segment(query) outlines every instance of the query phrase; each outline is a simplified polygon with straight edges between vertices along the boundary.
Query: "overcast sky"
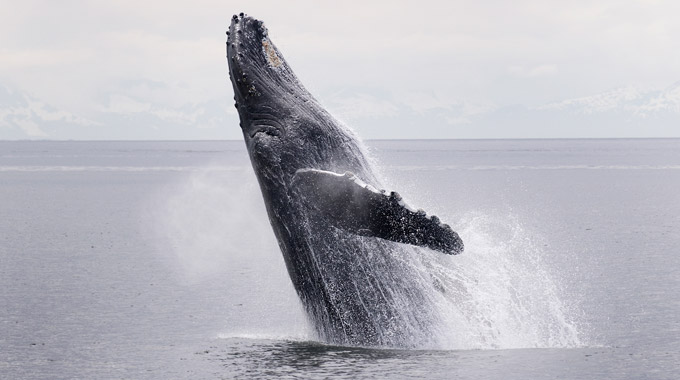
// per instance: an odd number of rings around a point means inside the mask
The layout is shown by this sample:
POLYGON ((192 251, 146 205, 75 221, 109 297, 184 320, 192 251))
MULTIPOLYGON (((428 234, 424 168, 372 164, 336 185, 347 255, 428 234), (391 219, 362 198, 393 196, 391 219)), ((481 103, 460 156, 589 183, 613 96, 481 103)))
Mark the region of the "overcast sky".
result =
POLYGON ((354 1, 330 2, 314 1, 64 1, 0 0, 0 139, 241 139, 225 57, 226 30, 232 14, 243 11, 264 21, 272 39, 304 84, 331 112, 367 138, 680 137, 680 1, 664 1, 354 1))

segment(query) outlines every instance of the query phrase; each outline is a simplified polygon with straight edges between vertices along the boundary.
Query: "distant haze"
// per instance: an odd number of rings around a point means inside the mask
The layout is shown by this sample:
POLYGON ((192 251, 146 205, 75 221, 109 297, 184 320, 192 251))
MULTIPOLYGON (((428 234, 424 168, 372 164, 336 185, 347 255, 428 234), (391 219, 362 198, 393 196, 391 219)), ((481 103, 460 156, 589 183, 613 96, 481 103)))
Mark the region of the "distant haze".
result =
POLYGON ((265 22, 271 37, 307 88, 336 116, 366 138, 564 138, 593 137, 680 137, 680 2, 672 1, 433 1, 357 1, 329 2, 307 1, 41 1, 1 1, 0 7, 0 139, 151 140, 241 139, 225 57, 226 32, 232 14, 243 11, 265 22))

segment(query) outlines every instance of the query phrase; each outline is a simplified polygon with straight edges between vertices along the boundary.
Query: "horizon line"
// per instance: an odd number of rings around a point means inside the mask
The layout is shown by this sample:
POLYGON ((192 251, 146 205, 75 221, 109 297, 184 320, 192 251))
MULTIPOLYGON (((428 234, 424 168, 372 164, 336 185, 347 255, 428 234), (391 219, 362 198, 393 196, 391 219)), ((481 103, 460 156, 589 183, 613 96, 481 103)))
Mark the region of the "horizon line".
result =
MULTIPOLYGON (((373 138, 359 139, 362 141, 483 141, 516 140, 665 140, 680 139, 680 136, 666 136, 664 137, 504 137, 482 138, 373 138)), ((0 142, 232 142, 243 141, 243 139, 0 139, 0 142)))

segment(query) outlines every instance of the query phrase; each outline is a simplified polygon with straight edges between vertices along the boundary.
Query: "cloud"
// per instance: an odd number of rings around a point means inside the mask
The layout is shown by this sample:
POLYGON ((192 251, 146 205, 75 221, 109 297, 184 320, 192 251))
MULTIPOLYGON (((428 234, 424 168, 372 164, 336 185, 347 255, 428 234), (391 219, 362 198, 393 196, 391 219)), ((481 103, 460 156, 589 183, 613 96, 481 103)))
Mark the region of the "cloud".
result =
POLYGON ((644 91, 632 86, 627 86, 597 94, 547 104, 533 109, 541 111, 554 110, 565 110, 573 113, 588 114, 595 114, 609 112, 615 112, 621 114, 629 114, 644 118, 653 115, 663 113, 678 114, 680 122, 680 82, 679 82, 663 90, 650 90, 644 91))
POLYGON ((678 120, 680 123, 680 82, 677 82, 672 86, 656 95, 649 98, 641 105, 634 110, 639 116, 647 116, 651 114, 656 114, 662 112, 670 112, 679 114, 678 120))
POLYGON ((84 127, 100 125, 99 123, 73 114, 64 110, 57 109, 26 94, 20 93, 4 85, 0 85, 0 126, 6 130, 17 130, 22 131, 26 138, 41 138, 54 137, 44 130, 46 126, 53 126, 58 124, 84 127))
MULTIPOLYGON (((307 87, 344 117, 360 121, 387 118, 391 124, 370 131, 381 136, 397 136, 423 116, 432 117, 431 134, 439 134, 438 125, 453 121, 471 128, 485 115, 516 105, 545 108, 540 112, 558 112, 560 106, 593 113, 629 100, 606 97, 583 99, 616 87, 657 88, 679 79, 680 49, 676 49, 679 26, 680 2, 602 1, 543 2, 534 0, 477 2, 461 1, 395 1, 387 8, 383 3, 349 0, 341 4, 306 0, 292 2, 217 0, 118 1, 114 2, 82 1, 52 2, 29 0, 0 4, 0 34, 4 36, 0 54, 0 83, 7 83, 58 109, 106 125, 131 121, 159 126, 156 135, 138 134, 137 130, 116 127, 119 138, 147 137, 165 139, 169 129, 176 136, 206 138, 206 124, 217 132, 219 123, 238 124, 231 102, 231 92, 224 55, 225 32, 231 14, 244 11, 264 20, 273 39, 307 87), (413 115, 413 119, 394 117, 390 114, 413 115), (572 101, 558 106, 559 99, 572 101)), ((650 115, 675 106, 675 95, 668 93, 635 105, 640 114, 650 115)), ((36 119, 22 129, 54 135, 36 119)), ((226 127, 227 132, 213 133, 213 138, 240 137, 237 129, 226 127)), ((103 138, 115 128, 99 128, 103 138)), ((534 130, 517 125, 529 133, 534 130)))
MULTIPOLYGON (((16 118, 11 121, 11 123, 19 127, 29 138, 42 138, 50 136, 45 132, 33 121, 28 119, 22 118, 16 118)), ((7 125, 11 124, 8 121, 7 125)), ((4 124, 4 120, 2 123, 4 124)))
POLYGON ((117 94, 110 95, 109 104, 101 111, 122 114, 138 113, 143 112, 147 112, 151 111, 152 107, 150 103, 146 102, 141 102, 126 96, 117 94))
POLYGON ((331 100, 332 107, 339 117, 350 120, 358 118, 383 118, 390 117, 395 114, 399 110, 398 106, 387 100, 379 98, 369 94, 359 93, 350 96, 336 97, 331 100))
POLYGON ((61 140, 66 139, 112 140, 129 139, 160 139, 191 139, 198 135, 203 139, 224 139, 231 133, 236 136, 241 132, 238 128, 228 128, 238 124, 233 107, 224 99, 185 105, 175 108, 165 106, 161 103, 152 103, 121 94, 110 95, 107 104, 100 106, 92 118, 85 118, 64 110, 56 108, 38 99, 0 84, 0 139, 44 138, 61 140))
POLYGON ((542 77, 556 75, 558 71, 557 65, 551 64, 544 64, 546 65, 541 65, 527 68, 522 66, 512 66, 507 70, 513 75, 521 77, 530 78, 542 77))
POLYGON ((469 118, 465 117, 459 117, 453 116, 455 117, 446 117, 445 119, 448 124, 453 125, 461 125, 472 124, 472 122, 469 118))
POLYGON ((613 110, 621 107, 630 102, 640 98, 644 95, 632 85, 620 88, 602 93, 588 96, 565 100, 558 102, 551 103, 541 106, 535 108, 538 110, 551 110, 572 109, 582 113, 591 114, 597 112, 603 112, 613 110))
POLYGON ((85 61, 92 58, 92 51, 85 49, 41 49, 19 50, 12 51, 4 49, 0 51, 0 69, 5 70, 10 70, 31 68, 38 67, 46 67, 58 65, 68 65, 85 61))
MULTIPOLYGON (((371 100, 387 98, 391 107, 383 109, 385 114, 377 117, 359 107, 353 107, 352 126, 363 136, 369 138, 484 138, 490 136, 498 138, 551 138, 652 137, 680 137, 680 131, 677 127, 680 117, 680 82, 663 90, 640 90, 633 86, 626 86, 597 94, 548 103, 533 107, 522 105, 505 106, 472 103, 438 96, 432 93, 371 96, 371 100), (384 130, 399 123, 400 129, 391 129, 391 134, 386 136, 384 130)), ((379 105, 381 101, 376 101, 371 104, 379 105)), ((343 103, 335 98, 335 104, 343 103)), ((364 102, 364 106, 372 103, 364 102)))
POLYGON ((437 109, 450 109, 459 105, 459 101, 455 100, 434 92, 434 91, 427 92, 421 91, 402 91, 393 95, 400 103, 418 113, 422 113, 437 109))

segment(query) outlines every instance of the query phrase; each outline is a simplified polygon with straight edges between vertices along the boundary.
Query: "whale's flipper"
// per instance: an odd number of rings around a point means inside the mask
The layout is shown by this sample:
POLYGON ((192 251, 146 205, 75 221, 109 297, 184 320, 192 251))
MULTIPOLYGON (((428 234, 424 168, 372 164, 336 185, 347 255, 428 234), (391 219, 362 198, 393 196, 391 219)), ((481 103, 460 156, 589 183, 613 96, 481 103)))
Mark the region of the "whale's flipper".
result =
POLYGON ((316 169, 302 169, 297 171, 293 179, 293 186, 300 196, 305 199, 308 206, 319 211, 332 226, 360 235, 376 237, 397 242, 427 247, 448 254, 460 254, 464 247, 461 238, 446 224, 441 223, 436 216, 428 217, 423 210, 416 211, 408 207, 396 192, 386 193, 364 183, 351 173, 340 174, 316 169))

